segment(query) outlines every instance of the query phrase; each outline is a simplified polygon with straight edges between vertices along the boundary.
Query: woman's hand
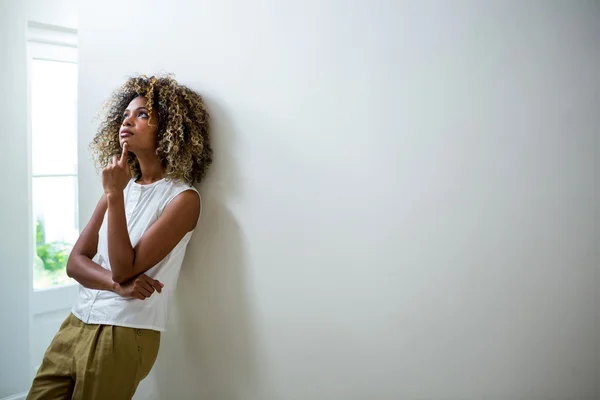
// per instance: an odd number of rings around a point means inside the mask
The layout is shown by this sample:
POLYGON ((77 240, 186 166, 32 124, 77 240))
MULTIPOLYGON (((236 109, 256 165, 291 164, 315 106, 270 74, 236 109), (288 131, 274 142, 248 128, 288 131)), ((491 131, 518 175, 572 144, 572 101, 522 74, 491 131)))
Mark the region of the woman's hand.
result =
POLYGON ((115 292, 122 297, 127 298, 134 298, 143 300, 151 296, 156 291, 160 294, 164 285, 157 280, 151 278, 144 274, 142 274, 126 283, 122 284, 116 284, 115 292))
POLYGON ((115 155, 113 158, 113 162, 103 169, 102 174, 102 183, 104 191, 107 195, 113 194, 122 193, 131 178, 131 171, 127 162, 128 154, 128 146, 126 142, 123 145, 123 151, 120 159, 115 155))

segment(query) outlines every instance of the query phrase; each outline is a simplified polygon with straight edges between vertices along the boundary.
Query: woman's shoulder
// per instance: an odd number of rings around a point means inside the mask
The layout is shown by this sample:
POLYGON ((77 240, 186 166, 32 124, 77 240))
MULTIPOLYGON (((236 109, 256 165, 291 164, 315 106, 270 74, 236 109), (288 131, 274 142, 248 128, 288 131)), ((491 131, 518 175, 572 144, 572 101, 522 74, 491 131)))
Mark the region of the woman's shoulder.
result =
POLYGON ((165 183, 167 188, 170 190, 175 191, 179 191, 192 190, 198 192, 197 188, 194 186, 182 180, 178 179, 165 179, 165 183))
POLYGON ((162 190, 163 194, 164 206, 168 204, 176 197, 180 194, 187 191, 194 191, 199 198, 200 196, 198 189, 195 187, 182 180, 174 179, 166 179, 163 185, 163 189, 162 190))
MULTIPOLYGON (((200 211, 202 207, 201 204, 201 199, 200 194, 197 189, 193 186, 184 181, 171 179, 172 180, 167 180, 163 183, 163 187, 160 206, 159 207, 161 212, 176 198, 183 193, 191 191, 195 192, 197 197, 193 202, 199 202, 200 211)), ((188 201, 192 201, 191 196, 188 201)), ((185 203, 187 204, 187 200, 185 203)))

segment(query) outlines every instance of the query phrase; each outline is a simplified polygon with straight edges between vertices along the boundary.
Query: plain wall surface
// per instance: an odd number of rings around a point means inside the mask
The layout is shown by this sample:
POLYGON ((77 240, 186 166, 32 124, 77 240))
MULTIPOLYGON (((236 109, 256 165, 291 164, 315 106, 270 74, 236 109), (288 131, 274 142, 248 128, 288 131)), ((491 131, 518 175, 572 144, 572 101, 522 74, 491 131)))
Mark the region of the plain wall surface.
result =
POLYGON ((26 49, 26 14, 24 4, 18 0, 0 0, 0 89, 3 93, 0 97, 0 136, 2 140, 2 155, 0 159, 0 171, 2 171, 3 185, 0 191, 0 270, 2 278, 0 282, 0 399, 26 390, 30 382, 29 349, 29 296, 31 285, 31 270, 32 260, 29 243, 32 237, 30 228, 27 140, 26 49))
POLYGON ((600 348, 598 189, 600 105, 600 5, 596 2, 506 1, 502 2, 282 1, 146 1, 138 8, 113 0, 81 3, 79 19, 80 45, 80 206, 82 223, 88 220, 102 190, 87 149, 98 123, 91 120, 108 96, 129 74, 174 71, 178 80, 203 94, 213 117, 215 164, 202 185, 203 216, 190 244, 173 305, 169 332, 163 335, 158 363, 138 392, 137 399, 337 400, 342 399, 598 399, 600 348))

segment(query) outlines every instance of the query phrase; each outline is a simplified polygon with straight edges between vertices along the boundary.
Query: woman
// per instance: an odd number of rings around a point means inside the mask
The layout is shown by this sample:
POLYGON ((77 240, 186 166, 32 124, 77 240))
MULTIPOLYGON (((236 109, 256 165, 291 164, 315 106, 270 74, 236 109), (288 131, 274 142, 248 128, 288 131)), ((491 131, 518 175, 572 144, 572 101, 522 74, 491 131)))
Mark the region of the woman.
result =
POLYGON ((161 333, 166 328, 169 300, 174 290, 186 248, 201 212, 201 200, 192 184, 201 180, 212 160, 212 153, 209 142, 209 117, 202 98, 187 87, 180 85, 171 77, 140 77, 128 79, 107 103, 107 113, 91 146, 98 164, 102 167, 102 183, 104 192, 88 224, 75 244, 67 263, 67 274, 81 284, 77 301, 47 350, 27 399, 131 399, 140 381, 148 375, 157 357, 161 333))

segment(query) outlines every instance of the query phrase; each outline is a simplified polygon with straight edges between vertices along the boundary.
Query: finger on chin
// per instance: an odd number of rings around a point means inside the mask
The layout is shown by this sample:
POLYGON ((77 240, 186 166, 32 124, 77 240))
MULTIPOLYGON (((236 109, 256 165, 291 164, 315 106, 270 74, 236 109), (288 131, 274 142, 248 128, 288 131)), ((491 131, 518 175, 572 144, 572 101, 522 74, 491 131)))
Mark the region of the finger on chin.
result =
POLYGON ((128 146, 127 142, 124 142, 123 144, 121 157, 120 161, 123 163, 126 163, 128 155, 128 146))

